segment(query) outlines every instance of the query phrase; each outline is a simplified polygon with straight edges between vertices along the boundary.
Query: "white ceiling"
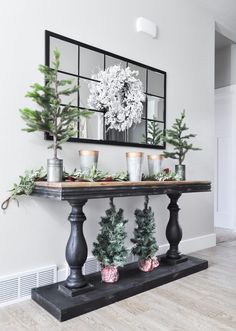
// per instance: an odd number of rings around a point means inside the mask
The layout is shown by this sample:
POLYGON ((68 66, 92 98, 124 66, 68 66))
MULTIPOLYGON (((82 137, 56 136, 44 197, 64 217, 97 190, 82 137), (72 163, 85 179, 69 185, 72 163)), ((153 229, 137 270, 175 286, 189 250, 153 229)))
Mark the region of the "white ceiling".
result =
POLYGON ((204 7, 208 9, 209 12, 211 12, 216 22, 217 23, 218 23, 228 30, 234 35, 236 36, 236 0, 198 0, 204 7))

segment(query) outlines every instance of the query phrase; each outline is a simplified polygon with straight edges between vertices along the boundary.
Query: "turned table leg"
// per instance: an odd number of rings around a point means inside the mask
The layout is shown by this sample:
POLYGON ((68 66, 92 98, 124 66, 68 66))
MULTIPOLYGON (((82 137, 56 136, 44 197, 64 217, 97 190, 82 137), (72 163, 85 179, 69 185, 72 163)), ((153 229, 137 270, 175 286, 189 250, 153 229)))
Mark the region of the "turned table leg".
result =
POLYGON ((71 212, 68 219, 71 224, 71 231, 68 242, 66 248, 66 259, 68 264, 70 268, 70 273, 64 284, 60 285, 59 289, 68 295, 73 296, 80 294, 87 291, 92 288, 91 284, 88 284, 82 272, 83 265, 86 261, 87 257, 87 244, 83 232, 83 224, 86 219, 85 215, 83 212, 83 206, 86 204, 87 200, 77 200, 73 201, 69 201, 72 208, 71 212))
POLYGON ((182 238, 182 230, 179 224, 178 219, 178 214, 180 209, 177 203, 181 195, 180 193, 176 193, 172 194, 167 194, 170 199, 170 203, 168 206, 168 208, 170 212, 170 216, 169 221, 167 225, 166 232, 166 236, 168 241, 170 245, 170 247, 166 254, 165 258, 164 256, 164 261, 171 265, 173 265, 177 263, 183 262, 187 260, 187 256, 182 256, 179 251, 178 246, 182 238))

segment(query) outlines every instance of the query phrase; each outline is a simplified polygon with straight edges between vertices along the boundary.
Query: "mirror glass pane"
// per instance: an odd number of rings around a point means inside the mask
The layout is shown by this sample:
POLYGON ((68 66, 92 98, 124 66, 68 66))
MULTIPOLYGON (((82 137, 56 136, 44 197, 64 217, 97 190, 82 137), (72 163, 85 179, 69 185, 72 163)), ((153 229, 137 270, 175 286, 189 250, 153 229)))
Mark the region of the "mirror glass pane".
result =
POLYGON ((105 60, 106 68, 111 67, 109 66, 119 65, 123 68, 125 69, 126 67, 126 62, 118 59, 114 57, 109 56, 105 56, 105 60))
POLYGON ((164 74, 159 73, 151 70, 148 70, 148 89, 147 93, 154 94, 152 95, 164 97, 164 74))
POLYGON ((152 119, 160 121, 164 121, 164 99, 148 95, 147 98, 147 117, 148 119, 152 119))
POLYGON ((140 66, 135 65, 131 63, 128 64, 128 65, 132 71, 133 70, 138 71, 138 74, 137 79, 138 77, 141 81, 143 85, 143 91, 146 92, 146 69, 140 66))
POLYGON ((60 65, 59 69, 66 72, 78 75, 78 46, 74 44, 61 40, 56 38, 50 37, 50 67, 52 67, 52 63, 54 55, 53 52, 55 48, 59 48, 58 49, 60 53, 60 65))
POLYGON ((114 141, 125 142, 126 140, 126 132, 120 132, 116 130, 112 129, 109 129, 106 133, 106 140, 114 141))
POLYGON ((80 78, 79 81, 80 90, 79 88, 80 102, 80 107, 87 108, 89 108, 88 104, 88 100, 90 93, 89 88, 89 84, 96 84, 96 82, 89 80, 80 78))
MULTIPOLYGON (((72 80, 72 84, 59 87, 59 91, 61 91, 68 88, 71 88, 76 85, 77 87, 78 83, 78 79, 76 77, 61 73, 58 73, 58 79, 61 80, 72 80)), ((72 101, 72 105, 74 106, 78 106, 78 92, 75 92, 69 96, 63 95, 59 96, 61 97, 61 103, 63 104, 67 104, 72 101)))
POLYGON ((146 121, 144 120, 142 120, 140 124, 134 125, 128 130, 127 135, 127 141, 130 142, 142 144, 144 144, 146 143, 146 139, 145 134, 146 136, 146 130, 145 125, 146 127, 146 121))
POLYGON ((103 117, 103 113, 97 112, 90 112, 92 113, 90 117, 89 118, 85 118, 81 117, 79 121, 79 137, 85 139, 90 139, 103 140, 103 117))
POLYGON ((74 133, 73 138, 78 138, 78 122, 76 121, 77 122, 73 122, 71 125, 73 129, 75 131, 75 135, 74 133))
POLYGON ((160 137, 160 135, 162 135, 164 131, 164 124, 162 123, 157 122, 153 121, 147 121, 147 143, 151 145, 154 145, 163 146, 163 142, 161 142, 160 137))
POLYGON ((80 62, 79 75, 84 77, 91 78, 93 74, 97 74, 99 71, 104 70, 104 55, 101 53, 82 47, 80 47, 80 62))

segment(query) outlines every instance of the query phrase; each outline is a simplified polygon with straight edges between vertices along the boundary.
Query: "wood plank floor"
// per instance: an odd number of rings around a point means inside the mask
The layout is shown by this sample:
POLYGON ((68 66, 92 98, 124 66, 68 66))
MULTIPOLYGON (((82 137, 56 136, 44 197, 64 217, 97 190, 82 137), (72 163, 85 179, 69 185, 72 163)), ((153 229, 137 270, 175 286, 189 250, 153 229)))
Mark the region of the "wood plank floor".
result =
POLYGON ((140 331, 172 330, 191 331, 199 331, 236 330, 236 241, 219 243, 216 247, 198 252, 192 255, 199 257, 205 258, 209 260, 209 268, 203 271, 122 301, 62 323, 56 320, 31 300, 27 301, 0 309, 0 331, 18 331, 27 330, 54 331, 58 330, 65 331, 113 331, 140 331))

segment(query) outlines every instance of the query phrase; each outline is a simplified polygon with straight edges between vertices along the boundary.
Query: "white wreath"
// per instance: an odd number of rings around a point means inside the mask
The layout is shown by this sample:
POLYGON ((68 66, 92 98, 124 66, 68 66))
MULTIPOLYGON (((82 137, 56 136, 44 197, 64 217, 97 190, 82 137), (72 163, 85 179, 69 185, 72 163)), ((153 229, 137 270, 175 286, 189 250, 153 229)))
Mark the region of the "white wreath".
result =
POLYGON ((138 71, 133 71, 128 67, 124 69, 119 66, 121 65, 115 65, 108 68, 104 71, 101 71, 97 74, 92 76, 92 78, 100 82, 91 82, 89 85, 90 95, 88 99, 88 104, 90 108, 100 110, 106 110, 105 117, 105 123, 108 129, 114 129, 120 131, 124 131, 129 128, 134 124, 140 123, 143 109, 143 105, 142 103, 145 99, 143 91, 142 82, 137 77, 139 73, 138 71))

